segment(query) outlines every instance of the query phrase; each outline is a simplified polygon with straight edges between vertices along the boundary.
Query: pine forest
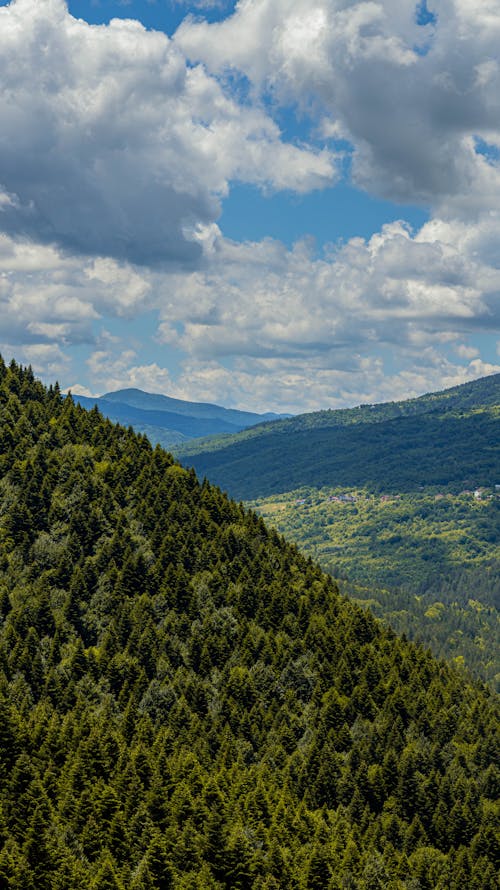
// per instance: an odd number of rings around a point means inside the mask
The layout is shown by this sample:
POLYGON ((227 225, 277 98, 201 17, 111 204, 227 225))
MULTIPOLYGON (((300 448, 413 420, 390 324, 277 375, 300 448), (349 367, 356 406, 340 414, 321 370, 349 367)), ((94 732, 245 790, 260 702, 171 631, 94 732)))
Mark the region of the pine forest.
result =
POLYGON ((263 519, 180 465, 146 438, 77 405, 55 385, 45 389, 29 368, 0 362, 0 886, 14 890, 436 890, 495 890, 498 871, 498 706, 490 690, 378 622, 370 613, 340 594, 332 578, 264 523, 263 519))

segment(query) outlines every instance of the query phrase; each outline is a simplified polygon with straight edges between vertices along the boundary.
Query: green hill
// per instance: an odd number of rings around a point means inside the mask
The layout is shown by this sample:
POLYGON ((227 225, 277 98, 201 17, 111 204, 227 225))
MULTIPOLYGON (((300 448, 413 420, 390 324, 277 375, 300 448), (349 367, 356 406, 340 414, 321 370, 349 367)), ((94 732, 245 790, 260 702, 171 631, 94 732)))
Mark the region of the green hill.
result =
POLYGON ((493 890, 496 880, 497 708, 488 692, 380 625, 369 613, 340 596, 333 581, 250 512, 179 466, 160 448, 62 397, 56 387, 45 390, 28 369, 0 364, 0 886, 15 890, 299 890, 418 890, 493 890))
POLYGON ((414 490, 421 486, 445 487, 454 490, 495 484, 500 478, 499 420, 500 416, 500 375, 494 375, 446 391, 403 402, 307 414, 286 420, 259 425, 236 435, 210 438, 175 451, 183 462, 209 478, 236 498, 251 499, 289 491, 305 486, 333 486, 360 487, 375 491, 401 492, 414 490))

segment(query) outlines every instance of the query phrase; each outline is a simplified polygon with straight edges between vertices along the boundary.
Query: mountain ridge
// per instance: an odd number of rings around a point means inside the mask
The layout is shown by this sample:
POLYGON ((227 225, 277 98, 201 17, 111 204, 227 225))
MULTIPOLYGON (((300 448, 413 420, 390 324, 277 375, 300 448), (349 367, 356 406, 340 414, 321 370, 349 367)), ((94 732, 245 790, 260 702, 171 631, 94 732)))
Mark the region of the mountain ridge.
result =
POLYGON ((215 418, 220 416, 224 418, 234 418, 235 425, 240 421, 249 425, 256 418, 261 418, 260 422, 282 419, 286 415, 269 412, 260 413, 247 411, 240 409, 227 408, 215 403, 183 400, 157 393, 151 393, 135 388, 129 388, 105 393, 98 398, 108 401, 116 401, 136 407, 148 410, 146 406, 150 405, 152 410, 159 410, 168 411, 175 414, 204 418, 215 418))
MULTIPOLYGON (((421 414, 438 413, 444 406, 446 414, 466 410, 470 402, 475 403, 479 392, 482 406, 499 406, 500 374, 493 374, 439 391, 425 393, 419 396, 406 399, 376 403, 363 403, 350 408, 325 409, 297 414, 283 419, 266 421, 256 425, 244 438, 263 435, 270 431, 287 433, 317 427, 325 427, 330 428, 338 425, 367 424, 421 414)), ((192 448, 204 448, 208 443, 202 442, 192 448)), ((211 444, 219 444, 212 437, 211 444)), ((229 439, 222 440, 229 444, 229 439)))
POLYGON ((387 488, 392 491, 404 486, 405 490, 421 485, 456 486, 494 484, 491 474, 500 475, 497 432, 500 415, 500 375, 496 374, 443 391, 400 402, 300 415, 287 420, 263 424, 234 435, 206 439, 174 450, 181 460, 212 479, 234 497, 248 499, 270 495, 307 485, 336 485, 387 488))

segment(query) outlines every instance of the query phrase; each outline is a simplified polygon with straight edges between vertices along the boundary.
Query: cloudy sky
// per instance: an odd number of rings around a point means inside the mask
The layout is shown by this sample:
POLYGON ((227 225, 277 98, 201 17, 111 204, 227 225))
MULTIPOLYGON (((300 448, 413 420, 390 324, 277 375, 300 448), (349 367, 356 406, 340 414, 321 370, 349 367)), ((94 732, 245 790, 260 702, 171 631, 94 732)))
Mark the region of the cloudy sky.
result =
POLYGON ((93 395, 126 386, 254 410, 302 411, 412 396, 500 371, 500 7, 497 0, 261 0, 69 0, 0 0, 0 352, 32 366, 45 379, 93 395))

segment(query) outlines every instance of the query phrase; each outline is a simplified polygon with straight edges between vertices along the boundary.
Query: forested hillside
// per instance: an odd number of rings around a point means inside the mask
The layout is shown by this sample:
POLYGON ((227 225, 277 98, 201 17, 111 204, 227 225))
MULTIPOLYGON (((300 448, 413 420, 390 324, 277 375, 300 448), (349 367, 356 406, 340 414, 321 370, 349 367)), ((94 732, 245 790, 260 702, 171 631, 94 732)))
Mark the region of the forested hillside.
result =
POLYGON ((421 486, 445 487, 457 492, 464 488, 492 485, 500 480, 500 375, 494 375, 446 391, 403 402, 308 414, 286 420, 259 425, 236 435, 210 438, 177 451, 184 464, 194 467, 201 476, 206 475, 236 498, 249 499, 290 491, 305 486, 338 486, 367 488, 372 491, 409 492, 421 486))
POLYGON ((160 448, 62 397, 57 387, 45 390, 28 369, 0 364, 0 884, 13 890, 301 890, 494 890, 499 851, 496 833, 498 711, 492 695, 381 626, 371 615, 339 595, 333 580, 265 525, 263 520, 177 464, 160 448))

